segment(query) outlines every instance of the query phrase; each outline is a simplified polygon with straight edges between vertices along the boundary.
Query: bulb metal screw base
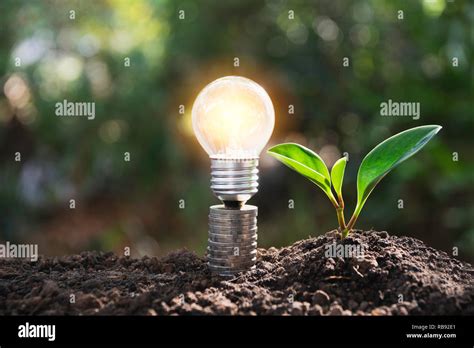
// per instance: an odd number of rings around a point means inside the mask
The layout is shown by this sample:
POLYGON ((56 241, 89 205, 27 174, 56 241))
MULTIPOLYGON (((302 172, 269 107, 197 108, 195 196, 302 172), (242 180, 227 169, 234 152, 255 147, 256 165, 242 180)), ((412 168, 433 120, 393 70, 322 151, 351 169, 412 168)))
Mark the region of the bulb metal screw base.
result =
POLYGON ((209 222, 209 235, 207 253, 208 265, 211 271, 222 276, 232 276, 240 272, 255 268, 257 250, 257 223, 258 207, 250 205, 245 205, 237 209, 228 208, 224 205, 215 205, 210 207, 209 222))
POLYGON ((238 208, 244 205, 254 194, 258 192, 258 158, 242 159, 224 159, 211 157, 211 188, 216 197, 222 201, 226 207, 233 208, 238 208))

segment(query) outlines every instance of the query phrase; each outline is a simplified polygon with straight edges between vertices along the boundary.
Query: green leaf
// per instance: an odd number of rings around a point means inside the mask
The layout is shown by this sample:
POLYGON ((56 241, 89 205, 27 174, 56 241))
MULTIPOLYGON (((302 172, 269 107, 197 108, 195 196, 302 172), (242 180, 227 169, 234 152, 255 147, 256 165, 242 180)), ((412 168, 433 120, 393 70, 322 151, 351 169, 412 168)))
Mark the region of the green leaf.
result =
POLYGON ((315 153, 309 149, 301 145, 293 143, 283 143, 272 147, 266 152, 287 166, 310 180, 324 191, 332 201, 335 201, 334 197, 331 191, 331 178, 327 167, 322 159, 315 153))
POLYGON ((334 164, 331 170, 331 177, 332 185, 336 193, 339 198, 342 198, 342 187, 345 170, 346 165, 347 161, 347 157, 342 157, 334 164))
POLYGON ((409 129, 395 135, 387 139, 378 145, 371 151, 367 155, 363 160, 358 171, 357 185, 358 197, 356 209, 353 215, 357 216, 362 208, 371 192, 384 176, 401 163, 416 153, 434 137, 442 127, 437 125, 427 125, 409 129))

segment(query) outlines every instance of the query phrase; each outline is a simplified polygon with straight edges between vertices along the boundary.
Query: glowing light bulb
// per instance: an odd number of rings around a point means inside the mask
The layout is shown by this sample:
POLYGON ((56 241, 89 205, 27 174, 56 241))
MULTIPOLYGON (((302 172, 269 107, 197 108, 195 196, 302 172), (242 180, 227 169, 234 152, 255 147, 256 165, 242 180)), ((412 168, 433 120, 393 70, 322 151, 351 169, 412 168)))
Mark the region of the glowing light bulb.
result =
POLYGON ((216 80, 205 87, 198 96, 193 106, 192 115, 193 127, 198 141, 211 158, 233 159, 252 158, 257 158, 271 136, 274 125, 274 109, 270 98, 264 89, 252 80, 237 76, 228 76, 216 80))
POLYGON ((200 144, 211 157, 211 188, 214 193, 224 204, 211 206, 209 217, 208 264, 211 270, 225 276, 235 274, 255 267, 257 240, 257 207, 245 204, 258 190, 258 157, 271 136, 274 126, 274 110, 270 97, 261 86, 249 79, 236 76, 228 76, 216 80, 205 87, 199 94, 194 103, 192 113, 193 128, 200 144))

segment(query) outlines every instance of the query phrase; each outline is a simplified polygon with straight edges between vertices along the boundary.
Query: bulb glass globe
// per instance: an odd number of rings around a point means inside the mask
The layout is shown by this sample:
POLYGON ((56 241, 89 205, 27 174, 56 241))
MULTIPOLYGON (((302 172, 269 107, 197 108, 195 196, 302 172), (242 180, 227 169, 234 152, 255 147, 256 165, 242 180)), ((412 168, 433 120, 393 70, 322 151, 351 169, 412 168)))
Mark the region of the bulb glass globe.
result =
POLYGON ((200 92, 194 103, 192 111, 192 122, 194 131, 199 142, 212 159, 228 159, 257 158, 267 143, 273 131, 275 119, 273 104, 268 94, 260 85, 249 79, 237 76, 227 76, 213 81, 200 92))

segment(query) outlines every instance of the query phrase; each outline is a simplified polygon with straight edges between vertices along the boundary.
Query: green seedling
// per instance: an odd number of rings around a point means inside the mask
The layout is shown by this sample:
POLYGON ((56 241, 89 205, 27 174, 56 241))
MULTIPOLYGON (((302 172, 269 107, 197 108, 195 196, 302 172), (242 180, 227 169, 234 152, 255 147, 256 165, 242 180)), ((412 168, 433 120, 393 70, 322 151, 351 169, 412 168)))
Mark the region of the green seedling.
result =
POLYGON ((318 186, 324 192, 335 207, 342 238, 346 237, 352 230, 368 197, 378 183, 393 169, 401 163, 415 154, 429 142, 438 132, 443 127, 436 125, 426 125, 406 130, 387 139, 378 145, 366 155, 359 167, 357 181, 357 201, 355 209, 351 218, 346 225, 344 215, 344 202, 342 192, 342 187, 347 158, 343 157, 336 161, 330 173, 324 162, 319 155, 304 146, 294 143, 284 143, 269 148, 268 153, 318 186))

